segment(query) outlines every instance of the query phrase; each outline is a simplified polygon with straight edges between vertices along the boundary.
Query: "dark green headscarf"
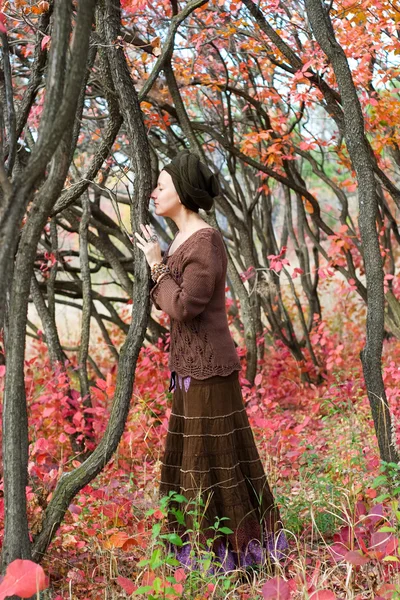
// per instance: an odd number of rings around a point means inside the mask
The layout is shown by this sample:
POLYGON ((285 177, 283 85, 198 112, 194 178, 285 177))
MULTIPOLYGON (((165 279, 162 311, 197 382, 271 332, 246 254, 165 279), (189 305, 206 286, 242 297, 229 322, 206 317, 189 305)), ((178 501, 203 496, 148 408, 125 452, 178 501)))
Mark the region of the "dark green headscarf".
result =
POLYGON ((213 206, 214 197, 219 194, 219 186, 217 178, 205 164, 201 162, 198 156, 186 150, 177 154, 177 156, 163 169, 171 175, 174 185, 182 204, 191 210, 198 213, 200 207, 208 212, 213 206))

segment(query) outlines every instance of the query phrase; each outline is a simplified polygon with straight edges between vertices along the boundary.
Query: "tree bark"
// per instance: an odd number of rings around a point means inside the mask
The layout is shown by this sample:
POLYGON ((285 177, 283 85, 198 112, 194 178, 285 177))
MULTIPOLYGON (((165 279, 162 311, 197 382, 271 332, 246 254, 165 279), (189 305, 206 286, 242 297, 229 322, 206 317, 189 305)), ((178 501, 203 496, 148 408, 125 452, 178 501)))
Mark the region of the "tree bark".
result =
MULTIPOLYGON (((65 85, 61 86, 60 81, 64 82, 64 76, 71 24, 72 3, 68 0, 56 3, 53 18, 54 22, 53 39, 50 55, 45 102, 39 129, 39 135, 23 174, 16 181, 2 208, 0 215, 0 280, 8 282, 9 263, 13 260, 19 237, 20 226, 27 206, 34 194, 36 185, 43 175, 46 167, 57 149, 65 133, 72 126, 75 115, 77 98, 81 90, 82 78, 85 72, 81 66, 86 63, 87 52, 85 48, 88 42, 84 19, 78 19, 76 25, 70 65, 65 85)), ((0 286, 0 328, 4 322, 5 300, 8 286, 0 286)), ((84 15, 87 10, 91 10, 94 0, 90 0, 86 3, 80 3, 78 14, 84 15)), ((4 185, 0 177, 0 183, 4 191, 4 185)))
MULTIPOLYGON (((134 279, 132 319, 126 339, 120 354, 115 395, 109 421, 104 435, 98 446, 84 463, 73 471, 62 475, 45 513, 42 529, 35 539, 33 545, 33 558, 39 561, 43 555, 57 530, 73 497, 101 471, 115 452, 123 432, 130 406, 136 363, 146 331, 149 312, 148 271, 145 260, 140 250, 134 245, 134 279)), ((133 230, 139 231, 139 224, 147 222, 148 203, 151 189, 151 170, 148 143, 137 94, 122 49, 114 43, 120 33, 120 7, 119 0, 100 0, 96 20, 98 29, 105 38, 106 57, 109 62, 115 89, 118 96, 119 107, 125 122, 132 152, 133 167, 135 172, 134 191, 134 203, 131 207, 131 224, 133 230)))
POLYGON ((82 215, 79 234, 80 240, 80 244, 79 248, 82 283, 82 318, 80 348, 78 358, 81 399, 85 398, 82 405, 90 407, 90 396, 87 367, 87 362, 89 350, 90 334, 91 307, 92 305, 91 282, 88 251, 88 230, 90 218, 90 205, 89 196, 86 191, 82 196, 82 215))
POLYGON ((344 117, 345 139, 358 182, 359 204, 359 224, 366 276, 367 298, 367 310, 366 343, 361 354, 362 366, 381 456, 382 460, 398 462, 399 458, 391 442, 391 419, 382 376, 382 354, 384 330, 384 274, 376 224, 377 214, 377 196, 373 162, 365 136, 364 120, 360 103, 344 50, 337 41, 327 9, 321 0, 305 0, 307 14, 316 39, 330 61, 334 70, 340 93, 344 117))
MULTIPOLYGON (((37 245, 51 209, 62 188, 69 167, 74 124, 73 117, 76 113, 79 95, 85 80, 90 33, 96 0, 87 0, 79 3, 71 55, 70 66, 66 83, 67 90, 63 97, 64 113, 54 126, 56 130, 63 123, 63 140, 59 146, 59 138, 48 133, 48 140, 54 140, 43 147, 43 141, 35 148, 36 164, 44 169, 50 156, 58 146, 49 171, 49 177, 32 203, 29 215, 23 229, 15 264, 11 294, 8 340, 6 351, 6 378, 3 411, 3 442, 5 529, 2 556, 2 570, 14 559, 31 557, 26 507, 26 496, 28 453, 28 428, 24 376, 25 340, 29 294, 37 245), (49 155, 49 144, 53 150, 49 155)), ((18 191, 14 197, 15 205, 13 212, 14 226, 20 223, 20 214, 33 190, 33 182, 37 180, 37 175, 24 173, 29 183, 16 184, 18 191)), ((0 266, 2 271, 10 268, 8 261, 12 261, 15 243, 9 236, 10 232, 2 230, 8 238, 8 250, 2 254, 0 266)), ((63 3, 58 3, 59 11, 58 18, 64 18, 63 3)), ((69 5, 67 15, 69 20, 71 7, 69 5)), ((68 25, 62 24, 69 32, 68 25)), ((14 227, 11 232, 16 237, 14 227)))

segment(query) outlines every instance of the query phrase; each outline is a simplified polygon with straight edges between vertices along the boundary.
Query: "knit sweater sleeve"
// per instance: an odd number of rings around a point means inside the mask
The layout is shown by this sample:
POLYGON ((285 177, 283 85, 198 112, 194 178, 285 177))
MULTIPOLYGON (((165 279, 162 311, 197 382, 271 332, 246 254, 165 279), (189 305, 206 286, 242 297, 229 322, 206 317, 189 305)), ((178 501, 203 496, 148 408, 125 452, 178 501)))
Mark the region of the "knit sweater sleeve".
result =
POLYGON ((182 276, 180 284, 176 282, 171 273, 164 275, 151 290, 150 295, 156 307, 164 311, 173 319, 180 321, 190 321, 202 312, 212 298, 216 283, 222 274, 222 259, 219 248, 208 239, 198 236, 197 242, 192 245, 186 254, 182 262, 182 276))

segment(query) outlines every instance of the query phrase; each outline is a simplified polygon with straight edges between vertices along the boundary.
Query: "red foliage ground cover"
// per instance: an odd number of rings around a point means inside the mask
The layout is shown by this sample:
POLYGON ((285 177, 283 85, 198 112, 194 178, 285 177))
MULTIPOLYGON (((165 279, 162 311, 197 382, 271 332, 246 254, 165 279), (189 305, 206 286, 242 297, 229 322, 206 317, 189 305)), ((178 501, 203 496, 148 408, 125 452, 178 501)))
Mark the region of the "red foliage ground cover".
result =
MULTIPOLYGON (((274 594, 278 579, 267 581, 259 589, 264 598, 304 597, 304 589, 315 600, 342 597, 346 578, 350 578, 356 598, 390 598, 393 590, 381 586, 394 580, 398 568, 397 525, 393 521, 393 497, 376 503, 379 490, 371 484, 378 474, 379 462, 371 417, 363 386, 359 356, 363 341, 357 319, 342 321, 336 311, 329 320, 320 324, 312 340, 325 365, 324 383, 320 386, 301 383, 301 369, 312 369, 307 365, 299 366, 284 347, 278 343, 267 348, 254 385, 250 386, 241 370, 243 394, 259 448, 281 509, 291 546, 291 555, 281 576, 284 583, 280 596, 274 594), (334 595, 322 595, 320 583, 324 581, 334 595), (365 580, 366 568, 375 572, 375 584, 371 575, 365 580), (362 595, 367 589, 374 595, 362 595), (390 531, 380 531, 384 524, 390 531)), ((157 509, 151 516, 146 515, 147 509, 158 507, 157 478, 170 409, 168 353, 160 346, 143 348, 139 360, 128 421, 117 452, 100 476, 80 492, 71 505, 42 565, 54 589, 67 599, 69 588, 79 600, 104 598, 104 589, 113 589, 117 598, 154 579, 154 572, 137 569, 137 562, 144 558, 150 545, 152 524, 163 516, 157 509)), ((62 472, 77 465, 71 450, 69 434, 79 432, 83 436, 90 425, 99 441, 104 432, 113 397, 116 369, 108 357, 98 358, 106 379, 97 378, 92 389, 92 409, 76 410, 71 423, 66 418, 71 408, 66 398, 67 376, 51 371, 44 343, 33 341, 26 364, 26 383, 30 424, 29 485, 27 495, 32 536, 39 529, 44 509, 62 472)), ((398 438, 399 409, 400 343, 388 339, 385 348, 385 382, 398 438)), ((182 597, 184 579, 178 572, 174 597, 182 597)), ((3 526, 4 506, 0 497, 0 530, 3 526)), ((75 396, 78 408, 81 400, 77 390, 75 396)), ((213 597, 211 588, 202 598, 213 597)), ((79 387, 72 375, 72 387, 79 387)), ((243 590, 242 598, 251 598, 243 590)))

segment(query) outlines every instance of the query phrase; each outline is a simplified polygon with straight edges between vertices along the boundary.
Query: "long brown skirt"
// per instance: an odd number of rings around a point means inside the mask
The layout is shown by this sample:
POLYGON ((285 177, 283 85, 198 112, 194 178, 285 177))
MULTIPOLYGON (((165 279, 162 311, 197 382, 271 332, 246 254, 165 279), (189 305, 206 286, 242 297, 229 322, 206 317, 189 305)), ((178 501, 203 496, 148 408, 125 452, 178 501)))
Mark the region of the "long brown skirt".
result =
MULTIPOLYGON (((228 527, 233 533, 219 536, 213 545, 217 558, 227 570, 261 563, 271 558, 280 559, 287 548, 287 541, 283 532, 278 508, 275 504, 257 449, 244 404, 237 371, 227 376, 216 376, 203 380, 181 377, 177 375, 161 472, 160 497, 167 496, 172 491, 182 495, 188 500, 202 499, 203 507, 193 517, 193 505, 186 515, 185 525, 178 523, 173 513, 169 515, 169 530, 177 532, 186 540, 185 529, 191 529, 201 513, 200 528, 204 534, 203 539, 210 538, 217 518, 226 518, 220 522, 220 527, 228 527)), ((190 564, 189 554, 192 546, 188 543, 176 553, 182 564, 190 564)))

